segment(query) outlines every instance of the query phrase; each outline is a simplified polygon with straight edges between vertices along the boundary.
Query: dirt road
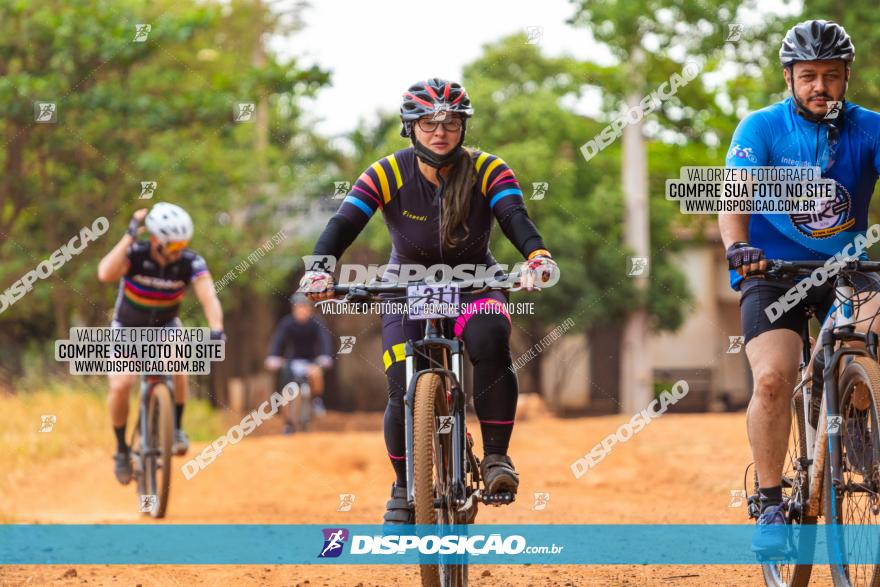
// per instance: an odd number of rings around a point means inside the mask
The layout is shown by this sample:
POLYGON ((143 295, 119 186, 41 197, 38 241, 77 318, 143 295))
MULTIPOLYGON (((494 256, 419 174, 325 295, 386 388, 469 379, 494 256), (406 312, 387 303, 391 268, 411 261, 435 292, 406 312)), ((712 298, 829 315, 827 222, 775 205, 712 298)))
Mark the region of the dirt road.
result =
MULTIPOLYGON (((580 479, 573 478, 568 465, 626 419, 618 416, 559 420, 549 416, 534 402, 524 401, 509 451, 521 475, 520 499, 505 508, 481 508, 479 523, 744 523, 745 509, 728 507, 731 490, 741 488, 744 467, 750 460, 742 414, 666 415, 653 422, 628 443, 618 446, 598 467, 580 479), (532 510, 534 492, 550 492, 550 499, 545 511, 532 510)), ((379 524, 392 478, 382 439, 380 414, 330 415, 318 425, 326 430, 288 437, 271 434, 250 437, 225 451, 212 465, 188 482, 177 470, 167 522, 174 523, 379 524), (355 503, 350 512, 337 512, 340 493, 355 493, 355 503)), ((176 586, 180 585, 365 586, 419 585, 417 567, 396 566, 125 566, 0 567, 1 585, 109 585, 176 586)), ((138 515, 133 487, 120 487, 112 478, 110 454, 102 448, 7 475, 0 492, 0 515, 8 522, 77 523, 153 523, 138 515)), ((762 584, 757 566, 494 566, 484 565, 471 567, 472 585, 488 586, 618 586, 734 586, 762 584)), ((827 571, 820 569, 813 584, 829 585, 827 571)))

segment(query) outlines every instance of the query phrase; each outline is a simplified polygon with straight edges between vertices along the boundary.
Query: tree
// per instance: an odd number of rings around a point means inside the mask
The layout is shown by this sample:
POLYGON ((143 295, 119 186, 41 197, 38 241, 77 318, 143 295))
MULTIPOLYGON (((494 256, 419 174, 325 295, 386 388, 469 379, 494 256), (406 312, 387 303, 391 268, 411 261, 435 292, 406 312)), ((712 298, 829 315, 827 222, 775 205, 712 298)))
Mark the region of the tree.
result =
MULTIPOLYGON (((72 319, 81 324, 107 324, 115 289, 96 283, 96 263, 124 232, 132 211, 162 199, 181 204, 192 214, 197 231, 191 246, 205 256, 213 275, 219 279, 275 232, 277 219, 271 212, 280 194, 307 180, 312 168, 289 166, 295 138, 303 145, 296 155, 325 157, 302 120, 298 101, 329 82, 329 74, 316 66, 303 68, 294 60, 283 62, 262 48, 271 36, 291 33, 298 21, 272 13, 264 4, 241 0, 218 2, 122 0, 111 2, 49 0, 41 3, 19 2, 0 4, 0 97, 5 107, 0 116, 0 245, 0 288, 5 289, 98 217, 107 217, 111 230, 0 314, 4 336, 21 344, 26 338, 65 334, 72 319), (262 125, 235 121, 236 103, 259 103, 262 125), (53 125, 34 122, 34 102, 55 103, 57 120, 53 125), (140 199, 143 181, 158 182, 153 199, 140 199), (141 38, 135 41, 136 25, 148 24, 141 38)), ((228 291, 239 297, 275 288, 288 274, 281 266, 265 265, 256 279, 238 279, 228 291)), ((202 318, 191 299, 183 309, 197 325, 202 318)))
MULTIPOLYGON (((646 305, 648 296, 641 293, 626 274, 628 251, 623 244, 624 212, 619 184, 611 179, 619 173, 619 162, 613 157, 596 158, 585 166, 579 149, 586 139, 599 133, 604 124, 578 115, 568 106, 582 91, 586 82, 596 83, 614 74, 606 68, 565 58, 548 58, 518 34, 487 47, 480 58, 465 68, 465 82, 477 110, 469 139, 483 149, 500 155, 516 172, 523 188, 529 212, 562 270, 562 280, 536 298, 539 315, 518 318, 534 343, 569 316, 596 341, 610 328, 614 328, 632 308, 646 305), (545 199, 531 200, 532 183, 550 183, 545 199)), ((650 310, 664 310, 651 316, 657 329, 674 329, 682 322, 681 301, 688 298, 681 273, 668 265, 668 254, 678 247, 672 246, 653 257, 654 288, 650 297, 669 302, 655 305, 650 310)), ((518 255, 498 230, 492 246, 500 258, 516 260, 518 255)), ((657 234, 668 237, 668 226, 657 234)))
MULTIPOLYGON (((594 38, 605 45, 620 62, 615 74, 605 81, 603 91, 610 111, 619 110, 621 104, 629 111, 640 109, 643 98, 654 88, 669 79, 672 71, 682 70, 681 55, 698 55, 711 58, 720 52, 724 24, 730 22, 740 4, 739 0, 719 0, 711 6, 699 0, 678 0, 659 3, 645 0, 626 2, 615 0, 574 0, 575 13, 570 22, 590 28, 594 38)), ((621 166, 625 206, 625 241, 640 258, 656 248, 649 247, 648 161, 644 118, 638 117, 638 121, 624 127, 622 145, 625 164, 621 166)), ((621 368, 624 412, 634 412, 650 401, 652 376, 646 344, 648 329, 647 308, 635 304, 629 312, 623 335, 623 353, 621 368)), ((661 104, 662 125, 680 133, 689 129, 697 130, 701 110, 683 106, 692 103, 689 99, 702 92, 699 84, 687 84, 676 97, 661 104)), ((643 294, 647 287, 643 280, 639 281, 643 294)), ((700 140, 699 134, 690 138, 700 140)))
MULTIPOLYGON (((153 201, 139 199, 142 181, 158 181, 154 200, 168 199, 183 204, 193 216, 197 231, 194 242, 218 273, 230 259, 247 254, 269 231, 268 220, 223 224, 225 213, 269 199, 258 176, 259 166, 253 155, 254 125, 233 122, 235 102, 267 100, 273 137, 260 163, 273 171, 267 179, 281 189, 298 179, 279 174, 291 136, 301 131, 296 99, 327 83, 329 75, 317 68, 299 69, 295 62, 280 63, 271 55, 260 68, 238 58, 260 38, 259 31, 248 34, 246 24, 254 19, 252 3, 236 2, 224 10, 220 4, 130 1, 115 3, 76 2, 4 5, 0 12, 0 97, 7 106, 0 119, 0 134, 8 139, 0 155, 0 250, 3 256, 2 282, 7 286, 98 216, 106 216, 112 225, 108 236, 57 272, 51 303, 48 287, 40 287, 15 305, 17 317, 43 315, 49 302, 63 315, 76 308, 89 321, 103 319, 113 294, 95 284, 94 263, 123 232, 132 211, 153 201), (56 124, 35 124, 33 108, 36 101, 55 102, 58 111, 56 124), (136 22, 152 24, 145 42, 133 42, 136 22)), ((263 7, 262 17, 271 25, 270 13, 263 7)), ((59 329, 66 323, 57 315, 59 329)))

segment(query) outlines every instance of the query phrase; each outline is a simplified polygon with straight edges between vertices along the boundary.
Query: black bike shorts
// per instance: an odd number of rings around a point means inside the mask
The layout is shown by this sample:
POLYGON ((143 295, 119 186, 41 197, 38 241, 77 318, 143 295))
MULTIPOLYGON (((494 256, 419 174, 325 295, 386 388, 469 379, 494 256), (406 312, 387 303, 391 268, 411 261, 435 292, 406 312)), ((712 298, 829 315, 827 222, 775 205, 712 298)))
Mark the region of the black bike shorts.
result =
MULTIPOLYGON (((412 320, 404 313, 388 312, 382 315, 382 333, 383 367, 386 372, 393 363, 405 360, 405 341, 410 340, 419 340, 424 336, 425 320, 412 320)), ((480 314, 489 314, 496 320, 511 322, 510 316, 505 306, 509 300, 509 295, 501 291, 492 291, 480 294, 462 293, 460 297, 460 305, 466 310, 456 318, 449 319, 452 323, 452 333, 457 337, 464 337, 465 327, 473 316, 480 314)))
MULTIPOLYGON (((830 279, 821 286, 808 288, 806 298, 790 309, 782 313, 775 321, 771 321, 765 310, 769 306, 780 299, 796 282, 789 280, 769 280, 761 278, 748 278, 742 283, 740 304, 742 331, 745 343, 765 332, 778 329, 788 329, 800 334, 803 330, 807 317, 806 308, 813 305, 818 311, 818 319, 823 322, 835 299, 835 279, 830 279)), ((880 277, 873 273, 857 273, 852 275, 853 285, 856 293, 871 291, 880 291, 880 277)))
POLYGON ((117 329, 120 328, 144 328, 148 327, 157 328, 182 328, 183 326, 179 317, 176 317, 164 323, 158 323, 151 325, 133 325, 125 324, 117 320, 111 320, 111 328, 117 329))

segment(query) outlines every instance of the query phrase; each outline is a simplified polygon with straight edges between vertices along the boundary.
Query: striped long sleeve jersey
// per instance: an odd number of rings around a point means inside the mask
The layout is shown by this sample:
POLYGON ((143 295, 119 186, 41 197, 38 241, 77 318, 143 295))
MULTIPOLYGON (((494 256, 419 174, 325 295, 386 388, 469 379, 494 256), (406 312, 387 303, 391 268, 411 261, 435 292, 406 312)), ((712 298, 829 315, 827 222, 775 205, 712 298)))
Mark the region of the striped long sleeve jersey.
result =
MULTIPOLYGON (((381 211, 391 236, 392 248, 389 263, 446 264, 494 264, 495 260, 489 249, 489 241, 494 217, 500 223, 505 234, 527 259, 547 252, 541 238, 526 212, 521 189, 513 171, 500 157, 484 152, 472 151, 476 180, 472 189, 469 214, 465 221, 468 235, 451 248, 443 243, 441 228, 443 210, 441 189, 427 180, 418 168, 417 159, 411 147, 396 152, 375 162, 360 175, 316 245, 315 254, 340 256, 377 211, 381 211)), ((456 234, 465 235, 460 226, 456 234)))

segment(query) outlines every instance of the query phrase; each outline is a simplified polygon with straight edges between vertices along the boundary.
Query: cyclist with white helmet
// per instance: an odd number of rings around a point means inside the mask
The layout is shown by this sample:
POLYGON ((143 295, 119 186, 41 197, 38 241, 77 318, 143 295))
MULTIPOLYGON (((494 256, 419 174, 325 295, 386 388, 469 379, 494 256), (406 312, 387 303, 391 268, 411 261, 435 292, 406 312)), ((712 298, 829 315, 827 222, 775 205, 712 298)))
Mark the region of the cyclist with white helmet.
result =
MULTIPOLYGON (((193 224, 188 212, 176 205, 159 201, 150 210, 140 209, 133 214, 127 232, 98 265, 98 278, 103 283, 119 282, 112 327, 183 327, 177 315, 186 289, 190 283, 204 311, 213 339, 223 339, 223 314, 206 263, 202 257, 187 247, 193 235, 193 224), (138 234, 149 232, 150 240, 138 240, 138 234), (145 221, 146 229, 140 225, 145 221)), ((109 404, 117 446, 114 473, 121 484, 128 484, 132 477, 130 451, 125 439, 129 407, 129 393, 137 376, 129 373, 109 374, 110 385, 109 404)), ((175 401, 175 430, 173 452, 180 457, 188 451, 188 439, 180 426, 187 393, 187 380, 185 374, 175 374, 173 378, 175 401)))

